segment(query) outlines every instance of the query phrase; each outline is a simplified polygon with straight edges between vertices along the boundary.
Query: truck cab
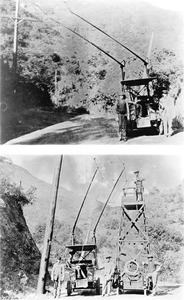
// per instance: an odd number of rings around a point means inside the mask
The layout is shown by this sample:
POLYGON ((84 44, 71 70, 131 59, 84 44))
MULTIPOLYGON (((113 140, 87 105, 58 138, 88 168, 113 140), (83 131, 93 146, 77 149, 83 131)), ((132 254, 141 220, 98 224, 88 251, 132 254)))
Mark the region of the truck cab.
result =
POLYGON ((98 267, 97 258, 97 248, 95 244, 87 244, 83 245, 75 244, 77 245, 72 245, 66 246, 70 251, 70 259, 69 263, 70 267, 70 279, 67 283, 67 295, 71 295, 72 292, 77 291, 83 291, 88 290, 92 291, 99 296, 100 292, 100 278, 97 277, 97 273, 96 271, 98 267))

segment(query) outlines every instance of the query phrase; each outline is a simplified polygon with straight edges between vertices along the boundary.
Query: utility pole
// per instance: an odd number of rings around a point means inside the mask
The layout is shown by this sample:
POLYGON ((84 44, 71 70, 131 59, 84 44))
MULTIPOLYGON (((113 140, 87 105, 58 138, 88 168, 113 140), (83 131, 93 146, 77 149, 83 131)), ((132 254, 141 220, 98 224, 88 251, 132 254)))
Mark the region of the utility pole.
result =
POLYGON ((16 0, 16 6, 14 22, 14 36, 13 53, 13 62, 12 67, 14 74, 16 74, 17 68, 17 58, 18 42, 18 28, 19 18, 19 14, 20 0, 16 0))
POLYGON ((17 67, 17 62, 18 44, 18 26, 21 22, 26 21, 33 21, 38 22, 40 21, 32 18, 20 18, 19 15, 20 4, 20 0, 16 0, 16 6, 15 13, 15 17, 14 17, 7 15, 1 15, 2 18, 7 18, 12 19, 10 20, 14 22, 14 33, 13 50, 13 60, 12 67, 13 73, 16 77, 17 67))
POLYGON ((40 267, 38 282, 37 288, 37 292, 40 294, 44 294, 45 292, 46 281, 46 277, 48 269, 48 266, 50 254, 52 240, 55 215, 57 201, 59 185, 61 169, 62 164, 63 156, 59 156, 57 159, 54 175, 53 180, 51 198, 50 212, 49 215, 47 222, 45 234, 44 243, 41 260, 40 267))

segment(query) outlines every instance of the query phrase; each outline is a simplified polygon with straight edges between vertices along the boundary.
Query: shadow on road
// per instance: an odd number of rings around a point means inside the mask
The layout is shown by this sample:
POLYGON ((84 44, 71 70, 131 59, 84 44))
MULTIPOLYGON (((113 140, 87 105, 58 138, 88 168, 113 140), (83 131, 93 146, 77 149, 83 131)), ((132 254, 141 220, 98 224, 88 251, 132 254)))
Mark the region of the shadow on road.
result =
POLYGON ((95 144, 95 140, 103 139, 105 136, 107 139, 118 138, 118 134, 117 129, 114 125, 114 119, 108 119, 100 117, 102 118, 94 118, 87 120, 81 120, 79 123, 79 120, 72 120, 70 126, 59 128, 54 131, 42 134, 39 137, 29 141, 20 141, 19 144, 76 144, 82 141, 93 141, 95 144))
MULTIPOLYGON (((78 144, 82 142, 87 142, 95 144, 95 142, 100 142, 101 144, 106 143, 110 144, 119 143, 118 130, 118 124, 114 118, 108 119, 104 117, 88 118, 80 118, 78 117, 71 120, 63 126, 64 123, 60 124, 53 130, 48 129, 48 132, 44 132, 39 134, 39 135, 29 139, 20 141, 19 140, 18 144, 78 144)), ((148 136, 157 134, 155 130, 148 128, 142 128, 144 129, 134 130, 129 136, 129 140, 130 140, 136 137, 143 136, 147 135, 148 136)))
POLYGON ((181 285, 171 286, 167 286, 163 285, 165 286, 159 286, 157 294, 159 296, 163 296, 171 294, 176 290, 181 287, 181 285))
POLYGON ((133 138, 143 136, 149 136, 158 135, 158 131, 153 127, 148 127, 150 128, 141 128, 134 130, 131 132, 129 132, 128 136, 130 139, 133 138))

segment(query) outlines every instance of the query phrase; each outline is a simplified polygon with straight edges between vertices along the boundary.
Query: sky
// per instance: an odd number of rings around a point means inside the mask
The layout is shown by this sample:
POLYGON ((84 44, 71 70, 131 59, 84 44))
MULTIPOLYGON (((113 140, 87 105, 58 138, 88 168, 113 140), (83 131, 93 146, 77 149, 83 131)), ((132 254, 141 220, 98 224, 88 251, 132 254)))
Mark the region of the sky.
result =
MULTIPOLYGON (((151 3, 151 4, 159 7, 164 9, 175 10, 181 10, 183 7, 183 0, 148 0, 144 1, 147 2, 151 3)), ((137 2, 140 0, 136 0, 137 2)))
POLYGON ((21 6, 26 6, 30 7, 30 1, 33 6, 35 10, 34 13, 39 13, 37 12, 41 9, 49 11, 49 8, 57 10, 55 11, 65 19, 65 15, 69 16, 70 14, 69 8, 76 12, 84 12, 95 5, 95 6, 99 6, 99 9, 103 9, 104 5, 108 6, 113 4, 114 7, 120 7, 121 3, 123 8, 123 2, 144 2, 149 3, 154 6, 163 9, 168 10, 177 11, 181 13, 183 10, 183 0, 141 0, 143 1, 137 0, 20 0, 21 6))
MULTIPOLYGON (((183 9, 183 0, 142 0, 144 1, 136 0, 127 0, 129 1, 144 2, 148 2, 152 4, 161 8, 173 10, 181 10, 182 7, 183 9)), ((125 0, 115 0, 117 1, 111 0, 77 0, 79 1, 73 0, 34 0, 36 1, 31 0, 34 2, 42 4, 43 3, 47 4, 52 6, 58 3, 63 3, 63 6, 66 3, 68 3, 68 5, 74 5, 75 2, 80 2, 82 6, 85 2, 85 4, 89 2, 100 2, 98 1, 105 2, 112 2, 110 1, 117 2, 122 2, 125 0)))
MULTIPOLYGON (((112 198, 112 202, 114 203, 119 201, 120 193, 124 186, 133 186, 135 177, 134 171, 140 170, 140 177, 145 179, 144 184, 145 192, 149 192, 154 186, 161 190, 167 190, 180 184, 184 178, 183 161, 184 159, 178 155, 64 155, 61 172, 60 186, 79 195, 84 195, 87 189, 97 167, 98 167, 98 171, 93 182, 91 190, 92 195, 97 199, 104 201, 108 196, 122 170, 125 165, 125 169, 118 183, 112 198)), ((10 157, 14 164, 18 165, 24 168, 36 177, 49 183, 52 183, 55 166, 57 157, 52 155, 42 156, 20 155, 11 155, 10 157)))

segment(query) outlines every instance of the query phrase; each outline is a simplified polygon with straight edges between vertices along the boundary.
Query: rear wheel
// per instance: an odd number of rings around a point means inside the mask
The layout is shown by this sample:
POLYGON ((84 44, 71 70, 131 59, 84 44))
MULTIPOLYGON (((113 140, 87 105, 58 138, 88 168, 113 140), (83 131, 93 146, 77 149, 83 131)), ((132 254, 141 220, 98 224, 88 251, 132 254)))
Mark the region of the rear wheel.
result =
POLYGON ((72 288, 71 283, 70 281, 67 281, 67 295, 70 296, 72 292, 72 288))
POLYGON ((100 295, 101 293, 100 282, 100 278, 98 278, 96 282, 96 295, 100 295))

